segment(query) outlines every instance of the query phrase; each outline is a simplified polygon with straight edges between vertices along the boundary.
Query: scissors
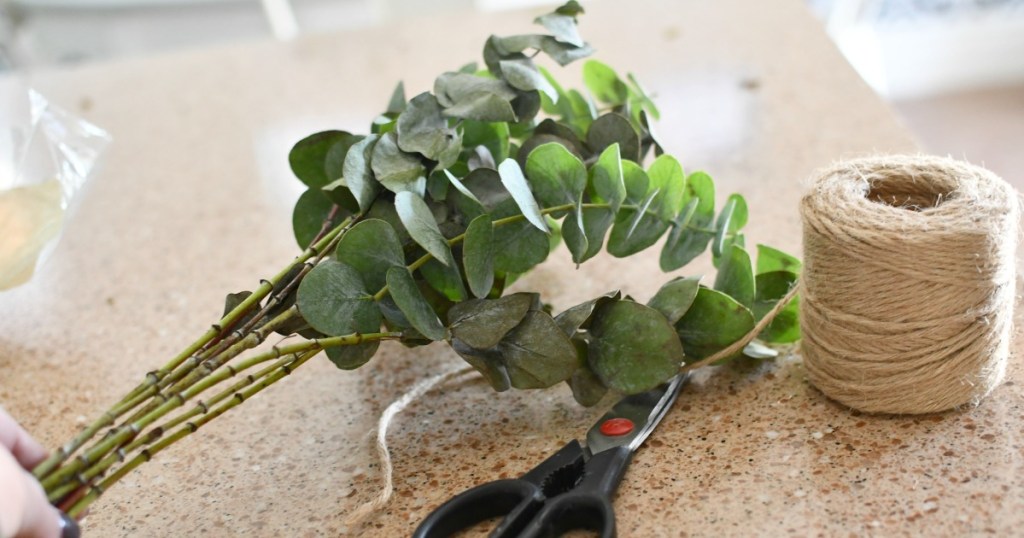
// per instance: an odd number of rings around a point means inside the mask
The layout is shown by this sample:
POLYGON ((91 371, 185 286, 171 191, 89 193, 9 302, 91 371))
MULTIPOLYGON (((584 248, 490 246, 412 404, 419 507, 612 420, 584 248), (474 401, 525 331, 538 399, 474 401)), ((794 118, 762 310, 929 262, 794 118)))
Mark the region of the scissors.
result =
POLYGON ((490 538, 533 538, 557 536, 574 529, 589 529, 599 532, 602 538, 614 538, 616 534, 614 513, 611 499, 634 453, 665 416, 688 378, 688 374, 680 374, 653 390, 623 398, 589 430, 586 437, 587 447, 583 447, 578 440, 572 440, 557 452, 518 479, 502 479, 479 485, 452 498, 429 515, 414 532, 413 538, 432 538, 447 537, 487 519, 505 514, 504 518, 490 534, 490 538))

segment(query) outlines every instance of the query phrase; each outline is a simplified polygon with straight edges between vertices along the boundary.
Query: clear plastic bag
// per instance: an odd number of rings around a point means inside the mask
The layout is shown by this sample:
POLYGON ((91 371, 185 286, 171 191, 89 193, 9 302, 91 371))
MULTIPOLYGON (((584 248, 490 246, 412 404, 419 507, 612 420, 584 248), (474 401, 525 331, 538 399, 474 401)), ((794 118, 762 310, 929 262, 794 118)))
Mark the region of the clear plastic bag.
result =
POLYGON ((69 215, 75 199, 95 168, 99 158, 111 140, 107 132, 51 104, 37 91, 22 88, 0 93, 0 291, 26 283, 54 249, 64 228, 68 225, 69 215))

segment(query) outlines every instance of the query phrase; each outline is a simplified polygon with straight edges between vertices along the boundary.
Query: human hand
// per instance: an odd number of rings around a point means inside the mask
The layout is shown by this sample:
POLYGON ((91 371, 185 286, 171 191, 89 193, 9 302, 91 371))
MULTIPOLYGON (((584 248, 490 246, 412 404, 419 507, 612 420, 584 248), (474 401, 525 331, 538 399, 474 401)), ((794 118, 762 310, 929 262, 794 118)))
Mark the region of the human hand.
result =
POLYGON ((47 452, 21 426, 0 407, 0 538, 41 538, 78 537, 78 527, 72 520, 50 505, 40 483, 27 471, 46 458, 47 452))

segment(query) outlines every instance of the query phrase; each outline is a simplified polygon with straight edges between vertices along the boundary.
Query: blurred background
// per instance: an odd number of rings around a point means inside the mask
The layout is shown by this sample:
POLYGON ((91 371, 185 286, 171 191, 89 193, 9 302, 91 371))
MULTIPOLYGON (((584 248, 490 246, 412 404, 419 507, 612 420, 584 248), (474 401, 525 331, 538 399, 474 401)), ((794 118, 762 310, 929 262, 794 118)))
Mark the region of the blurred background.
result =
MULTIPOLYGON (((958 156, 986 166, 1008 179, 1024 175, 1024 0, 804 0, 861 77, 894 107, 929 152, 958 156)), ((302 34, 384 24, 395 19, 466 10, 505 10, 557 3, 543 0, 197 0, 0 0, 0 70, 31 71, 197 47, 272 38, 286 40, 302 34)))

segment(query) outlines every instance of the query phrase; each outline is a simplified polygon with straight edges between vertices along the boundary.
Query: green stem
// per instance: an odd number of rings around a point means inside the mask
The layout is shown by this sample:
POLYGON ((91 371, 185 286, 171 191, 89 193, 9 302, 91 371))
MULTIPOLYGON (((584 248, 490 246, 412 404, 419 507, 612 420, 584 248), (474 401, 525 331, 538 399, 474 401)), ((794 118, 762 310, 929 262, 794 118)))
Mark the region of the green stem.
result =
POLYGON ((161 439, 140 453, 98 484, 90 487, 86 494, 67 510, 69 516, 76 518, 82 515, 86 508, 93 502, 106 490, 138 466, 152 459, 152 457, 174 443, 188 436, 210 421, 242 403, 248 399, 286 376, 318 353, 319 349, 305 352, 292 363, 280 366, 272 373, 256 384, 245 389, 235 393, 231 399, 212 410, 194 422, 190 422, 184 427, 161 439))
POLYGON ((56 503, 81 487, 87 485, 96 477, 101 475, 118 462, 124 461, 126 454, 133 452, 142 446, 156 441, 164 433, 197 415, 207 412, 210 406, 215 405, 234 393, 264 377, 280 366, 292 363, 296 360, 296 355, 287 355, 282 358, 278 355, 266 353, 251 357, 232 366, 223 368, 194 385, 181 395, 187 401, 208 389, 248 369, 273 359, 278 359, 275 363, 252 374, 247 375, 241 380, 207 400, 201 401, 192 409, 175 417, 167 422, 138 437, 128 445, 110 454, 83 472, 75 474, 72 479, 49 493, 48 500, 52 503, 56 503))
POLYGON ((297 265, 305 263, 312 258, 320 259, 341 234, 357 220, 359 216, 347 218, 299 255, 292 263, 268 280, 263 281, 253 293, 223 317, 200 337, 158 370, 147 373, 145 380, 70 441, 56 450, 45 460, 33 469, 33 474, 38 480, 46 477, 104 428, 112 426, 119 417, 130 411, 143 402, 152 394, 151 390, 160 384, 163 379, 190 358, 200 352, 221 335, 223 328, 232 326, 254 306, 271 292, 275 286, 291 272, 297 265))
MULTIPOLYGON (((41 481, 45 490, 50 491, 55 489, 84 469, 90 468, 107 455, 135 439, 146 427, 185 404, 187 400, 202 391, 173 392, 170 396, 164 396, 163 402, 145 415, 120 428, 100 441, 72 462, 68 463, 41 481)), ((256 355, 246 360, 255 363, 283 356, 311 351, 319 351, 328 348, 377 340, 396 339, 402 335, 397 332, 385 332, 331 337, 309 340, 286 346, 275 347, 270 351, 256 355)))

